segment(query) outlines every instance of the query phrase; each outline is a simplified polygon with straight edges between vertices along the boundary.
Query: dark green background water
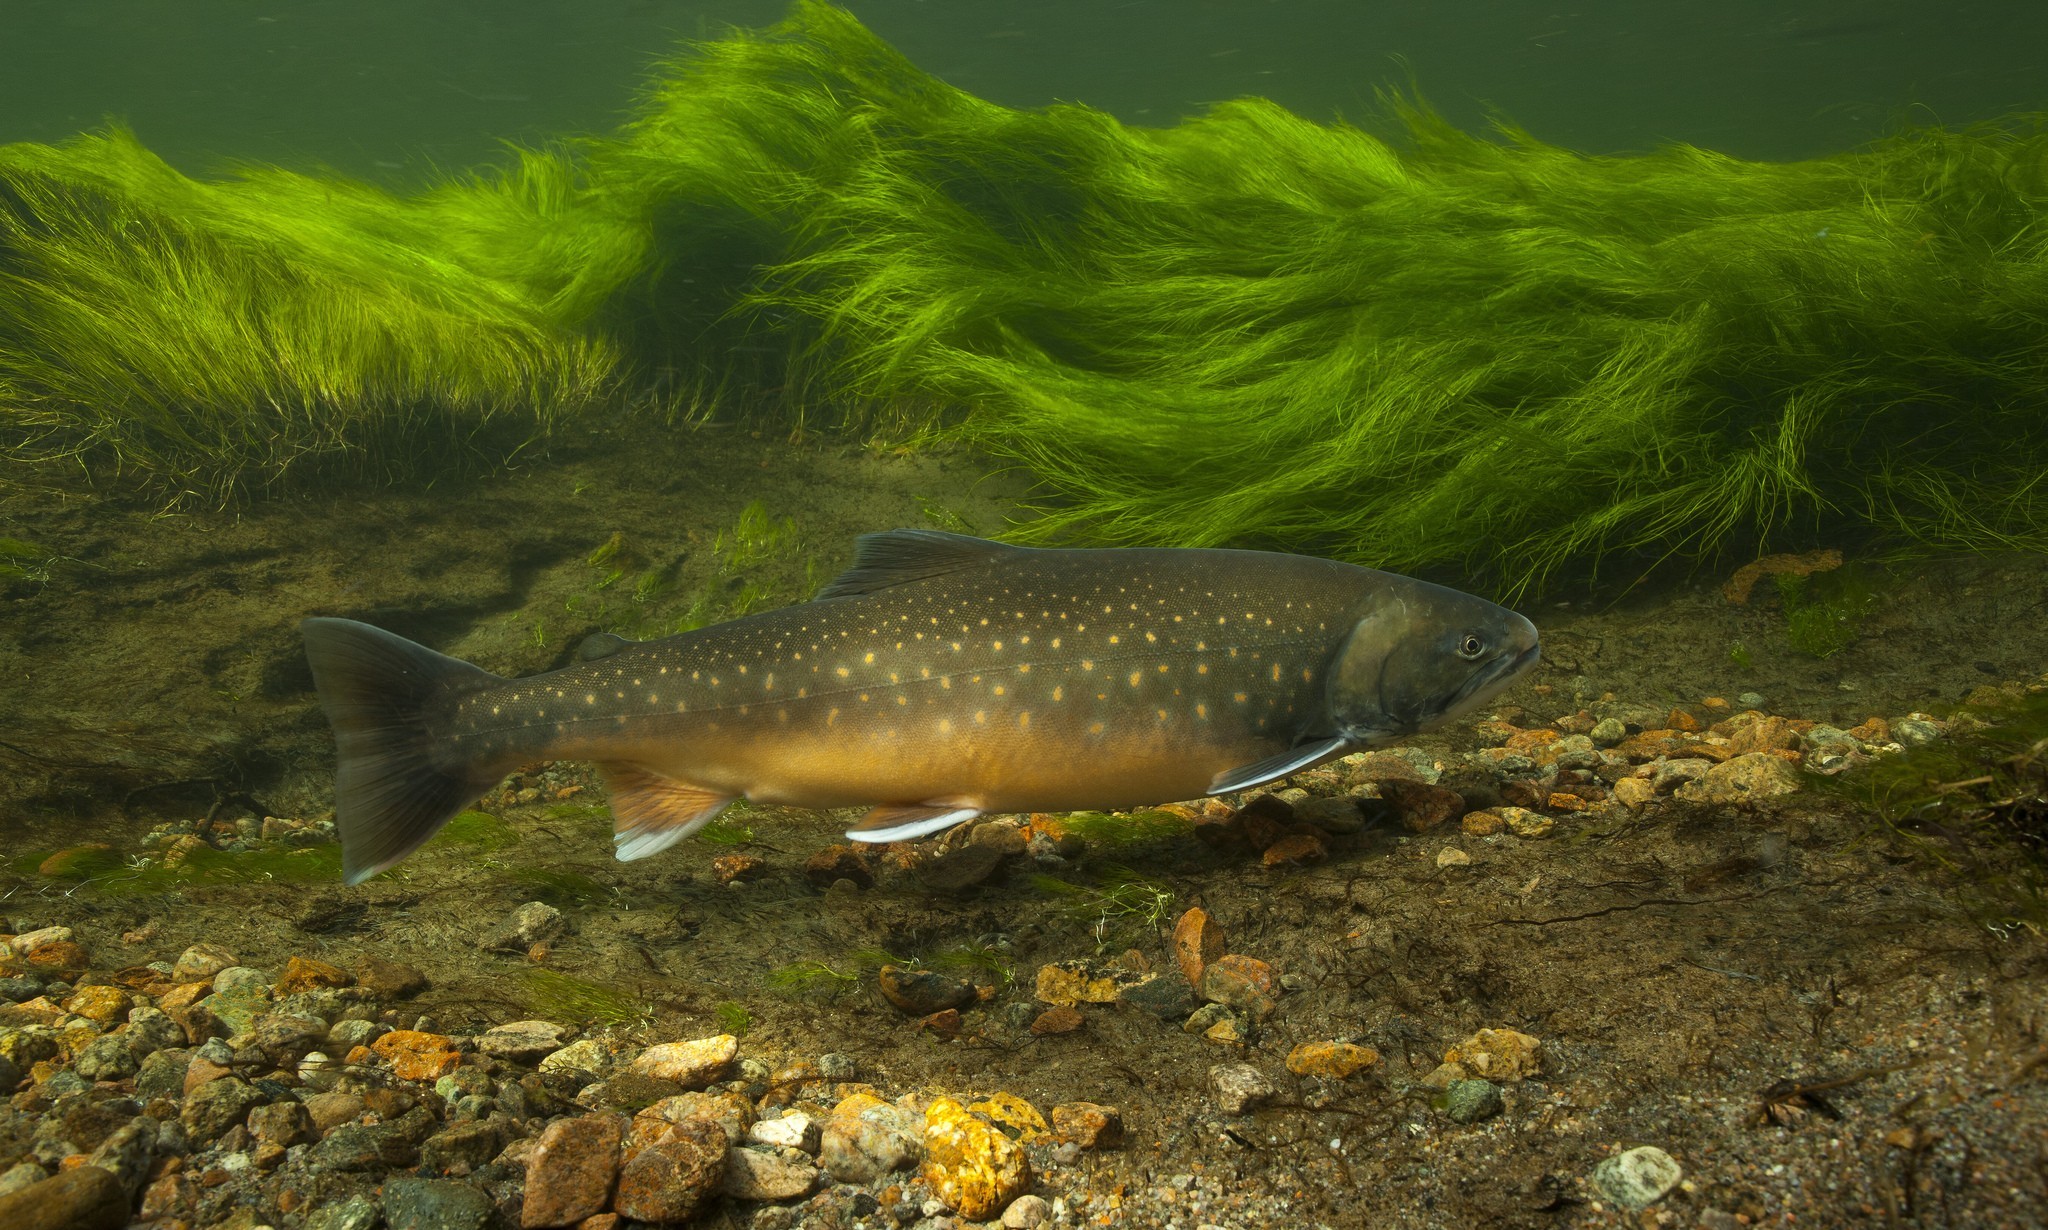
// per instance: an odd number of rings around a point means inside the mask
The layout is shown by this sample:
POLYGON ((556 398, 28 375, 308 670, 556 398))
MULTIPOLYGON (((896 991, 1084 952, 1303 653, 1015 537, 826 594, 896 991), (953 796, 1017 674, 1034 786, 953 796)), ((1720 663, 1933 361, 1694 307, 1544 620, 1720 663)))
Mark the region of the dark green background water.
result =
MULTIPOLYGON (((1751 157, 1791 158, 1847 148, 1904 119, 1959 123, 2048 106, 2048 3, 2034 0, 1027 0, 853 0, 847 7, 923 67, 979 95, 1014 106, 1080 100, 1135 122, 1165 124, 1224 97, 1264 94, 1314 118, 1364 114, 1376 86, 1413 77, 1460 124, 1477 124, 1490 104, 1547 140, 1597 152, 1637 150, 1675 139, 1751 157)), ((116 116, 182 169, 199 172, 233 158, 316 165, 392 182, 492 158, 498 140, 610 129, 625 112, 650 59, 683 38, 716 34, 725 24, 766 25, 786 11, 779 0, 3 0, 0 15, 0 140, 57 140, 116 116)))

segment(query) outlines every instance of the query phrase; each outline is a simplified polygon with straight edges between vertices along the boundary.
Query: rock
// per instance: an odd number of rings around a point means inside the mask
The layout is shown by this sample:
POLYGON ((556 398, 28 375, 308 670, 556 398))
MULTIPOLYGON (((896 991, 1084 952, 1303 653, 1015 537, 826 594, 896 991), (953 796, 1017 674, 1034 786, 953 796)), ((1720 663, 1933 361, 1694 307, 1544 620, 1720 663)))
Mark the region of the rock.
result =
POLYGON ((716 857, 710 863, 713 874, 721 884, 749 883, 762 878, 770 872, 770 865, 766 859, 756 855, 745 853, 735 853, 716 857))
POLYGON ((1302 1043, 1293 1048, 1286 1060, 1286 1069, 1297 1075, 1309 1075, 1339 1080, 1347 1079, 1358 1072, 1377 1064, 1381 1057, 1371 1048, 1349 1043, 1332 1041, 1302 1043))
POLYGON ((1651 781, 1658 793, 1671 793, 1683 785, 1702 779, 1714 766, 1715 762, 1697 757, 1666 758, 1656 763, 1652 771, 1651 781))
POLYGON ((120 1032, 96 1037, 78 1052, 73 1062, 73 1066, 78 1075, 89 1081, 119 1081, 133 1075, 139 1070, 140 1062, 128 1037, 120 1032))
POLYGON ((1172 943, 1176 961, 1183 975, 1191 986, 1200 987, 1203 972, 1208 965, 1222 957, 1226 951, 1226 941, 1221 927, 1200 907, 1193 907, 1183 913, 1174 928, 1172 943))
POLYGON ((570 1226, 609 1207, 614 1183, 618 1176, 626 1122, 624 1116, 605 1114, 557 1120, 546 1128, 528 1158, 521 1225, 526 1230, 570 1226))
POLYGON ((808 1195, 816 1183, 819 1171, 811 1163, 793 1161, 776 1154, 755 1149, 734 1147, 728 1151, 722 1187, 724 1194, 739 1199, 757 1201, 778 1201, 798 1198, 808 1195))
POLYGON ((829 888, 840 879, 849 880, 861 889, 871 888, 874 883, 874 873, 865 855, 855 846, 844 844, 825 847, 815 852, 806 859, 803 870, 806 879, 815 887, 821 890, 829 888))
POLYGON ((290 1067, 321 1044, 327 1035, 329 1027, 323 1019, 275 1011, 258 1019, 252 1032, 254 1045, 279 1067, 290 1067))
POLYGON ((1007 1230, 1032 1230, 1050 1224, 1052 1220, 1051 1206, 1042 1198, 1031 1194, 1026 1194, 1016 1198, 1003 1212, 1000 1224, 1007 1230))
POLYGON ((1123 968, 1099 969, 1083 961, 1063 961, 1041 965, 1035 978, 1034 995, 1040 1002, 1063 1006, 1074 1006, 1081 1003, 1109 1004, 1120 1000, 1125 988, 1141 981, 1146 977, 1123 968))
POLYGON ((129 1223, 130 1195, 118 1177, 96 1166, 82 1164, 0 1198, 0 1225, 10 1230, 120 1230, 129 1223))
POLYGON ((1218 1107, 1227 1115, 1239 1115, 1247 1113, 1272 1097, 1276 1090, 1265 1075, 1250 1064, 1214 1064, 1209 1070, 1211 1085, 1216 1090, 1218 1107))
POLYGON ((1941 729, 1934 719, 1922 714, 1913 714, 1903 718, 1892 720, 1889 724, 1889 732, 1894 740, 1906 748, 1926 746, 1941 738, 1941 729))
POLYGON ((25 1161, 14 1165, 0 1173, 0 1197, 4 1197, 29 1186, 47 1179, 50 1175, 35 1161, 25 1161))
MULTIPOLYGON (((192 1057, 190 1052, 182 1049, 163 1049, 151 1053, 143 1059, 135 1078, 136 1097, 146 1102, 159 1097, 175 1099, 183 1098, 186 1073, 192 1057)), ((0 1079, 0 1091, 8 1088, 8 1082, 0 1079)))
POLYGON ((975 826, 969 838, 971 844, 991 847, 999 853, 1007 856, 1023 854, 1027 850, 1028 840, 1015 819, 1000 818, 987 821, 975 826))
POLYGON ((1455 790, 1445 786, 1396 778, 1378 782, 1380 795, 1392 808, 1396 818, 1403 828, 1412 833, 1425 832, 1459 817, 1467 810, 1464 798, 1455 790))
POLYGON ((407 1130, 393 1123, 358 1124, 346 1123, 331 1130, 311 1149, 310 1159, 329 1170, 357 1172, 412 1166, 418 1158, 418 1147, 407 1130))
POLYGON ((792 1111, 779 1118, 758 1120, 747 1129, 746 1138, 749 1142, 780 1148, 792 1148, 815 1154, 819 1151, 822 1132, 822 1126, 807 1114, 792 1111))
POLYGON ((920 1175, 932 1189, 934 1197, 969 1220, 981 1221, 991 1218, 1028 1189, 1032 1177, 1024 1149, 951 1098, 938 1097, 927 1107, 924 1140, 926 1159, 920 1175))
POLYGON ((824 1080, 837 1082, 852 1081, 859 1078, 859 1063, 853 1056, 838 1052, 828 1052, 819 1056, 817 1063, 818 1073, 824 1080))
POLYGON ((317 1134, 324 1135, 362 1114, 365 1108, 365 1101, 360 1095, 342 1092, 322 1092, 307 1098, 304 1103, 317 1134))
POLYGON ((219 946, 201 943, 190 946, 178 957, 173 967, 172 980, 180 983, 209 982, 222 970, 238 965, 239 961, 233 953, 219 946))
POLYGON ((560 911, 544 902, 532 901, 521 905, 487 934, 481 946, 489 951, 508 951, 524 953, 535 944, 554 941, 567 933, 569 924, 560 911))
POLYGON ((200 1145, 210 1144, 232 1128, 243 1123, 250 1111, 267 1100, 265 1096, 238 1077, 226 1076, 202 1084, 187 1094, 179 1119, 193 1142, 200 1145))
POLYGON ((1225 1012, 1206 1027, 1201 1035, 1210 1042, 1225 1046, 1242 1047, 1250 1044, 1253 1034, 1253 1026, 1241 1015, 1234 1010, 1225 1008, 1225 1012))
POLYGON ((884 965, 878 973, 878 983, 883 996, 900 1011, 907 1015, 922 1017, 951 1008, 960 1008, 974 1003, 978 995, 970 984, 935 971, 884 965))
POLYGON ((63 926, 53 926, 28 930, 15 935, 9 943, 14 954, 23 958, 31 957, 42 948, 53 944, 74 942, 74 934, 71 928, 63 926))
POLYGON ((275 984, 277 994, 293 994, 320 988, 337 988, 351 986, 356 981, 353 975, 335 966, 301 956, 293 956, 288 961, 284 971, 275 984))
POLYGON ((393 1074, 403 1081, 433 1081, 455 1070, 461 1061, 453 1039, 446 1035, 418 1030, 393 1030, 377 1038, 369 1049, 391 1063, 393 1074))
POLYGON ((1512 1029, 1481 1029, 1446 1052, 1444 1061, 1461 1065, 1474 1075, 1511 1083, 1539 1073, 1541 1064, 1539 1039, 1512 1029))
POLYGON ((557 1050, 542 1060, 538 1066, 541 1073, 576 1073, 599 1079, 609 1073, 615 1062, 615 1055, 600 1039, 586 1038, 557 1050))
POLYGON ((1236 954, 1228 954, 1206 966, 1200 989, 1203 998, 1247 1013, 1257 1020, 1263 1020, 1277 1008, 1277 980, 1270 966, 1256 959, 1236 954))
POLYGON ((1499 1086, 1490 1081, 1482 1079, 1453 1080, 1445 1090, 1443 1095, 1443 1109, 1448 1117, 1459 1124, 1471 1124, 1497 1115, 1503 1110, 1504 1104, 1499 1086))
POLYGON ((63 1006, 66 1011, 88 1018, 103 1026, 110 1026, 125 1017, 130 1008, 128 992, 118 986, 95 985, 81 988, 63 1001, 63 1006))
POLYGON ((1163 1020, 1182 1020, 1200 1004, 1192 986, 1181 978, 1170 975, 1152 974, 1119 988, 1118 1001, 1133 1006, 1163 1020))
POLYGON ((254 967, 235 965, 219 970, 213 977, 213 991, 218 994, 233 992, 246 987, 259 987, 264 991, 266 1000, 273 980, 265 971, 254 967))
POLYGON ((698 1090, 721 1078, 737 1055, 738 1039, 729 1033, 685 1042, 665 1043, 649 1047, 632 1061, 629 1070, 659 1080, 672 1082, 687 1090, 698 1090))
POLYGON ((1297 821, 1336 835, 1346 835, 1356 832, 1363 827, 1364 819, 1362 810, 1356 800, 1343 796, 1325 796, 1306 799, 1294 807, 1297 821))
POLYGON ((159 1134, 158 1121, 146 1116, 138 1116, 107 1137, 91 1153, 86 1163, 112 1174, 118 1179, 131 1203, 141 1193, 155 1158, 159 1134))
POLYGON ((694 1120, 672 1126, 661 1140, 638 1151, 620 1170, 613 1210, 626 1218, 659 1224, 687 1220, 718 1193, 726 1176, 728 1145, 725 1133, 715 1124, 694 1120))
POLYGON ((927 862, 918 870, 917 879, 927 889, 936 893, 958 893, 995 879, 1004 869, 1011 856, 997 846, 981 844, 969 844, 941 854, 927 862))
POLYGON ((1293 833, 1281 837, 1266 847, 1261 854, 1262 864, 1268 868, 1319 862, 1326 858, 1328 853, 1327 844, 1321 836, 1313 833, 1293 833))
POLYGON ((452 1124, 422 1142, 419 1151, 419 1169, 442 1174, 465 1175, 489 1163, 501 1150, 504 1142, 498 1124, 488 1121, 470 1120, 452 1124))
POLYGON ((1595 1167, 1592 1178, 1594 1186, 1607 1200, 1624 1209, 1637 1210, 1656 1202, 1678 1185, 1683 1176, 1682 1168, 1668 1153, 1654 1146, 1641 1146, 1605 1159, 1595 1167))
MULTIPOLYGON (((223 971, 215 980, 213 993, 195 1005, 193 1011, 203 1009, 210 1012, 231 1036, 253 1031, 257 1019, 271 1011, 272 1007, 268 978, 258 974, 257 978, 222 984, 229 971, 223 971)), ((191 1033, 190 1021, 181 1021, 191 1033)), ((230 967, 231 971, 247 967, 230 967)))
POLYGON ((285 1100, 255 1107, 248 1113, 247 1124, 250 1132, 256 1139, 287 1147, 313 1140, 316 1134, 312 1116, 304 1104, 294 1100, 285 1100))
POLYGON ((1680 799, 1708 803, 1724 803, 1789 794, 1801 789, 1802 781, 1798 770, 1786 758, 1767 752, 1753 752, 1732 758, 1711 768, 1696 781, 1680 786, 1675 793, 1680 799))
POLYGON ((929 1015, 920 1019, 917 1027, 920 1031, 927 1032, 943 1041, 950 1041, 957 1037, 962 1029, 963 1022, 959 1009, 947 1008, 929 1015))
POLYGON ((1461 849, 1454 847, 1444 847, 1437 855, 1434 861, 1436 866, 1441 869, 1458 866, 1467 866, 1472 862, 1471 857, 1461 849))
POLYGON ((522 1064, 535 1064, 562 1047, 566 1027, 542 1020, 523 1020, 496 1026, 475 1037, 477 1049, 484 1054, 522 1064))
POLYGON ((491 1223, 496 1211, 495 1203, 485 1191, 469 1183, 412 1176, 394 1176, 383 1184, 382 1203, 385 1221, 390 1230, 482 1230, 491 1223))
POLYGON ((1086 1022, 1077 1008, 1067 1006, 1054 1006, 1037 1015, 1029 1027, 1029 1031, 1035 1036, 1046 1036, 1070 1033, 1080 1029, 1086 1022))
POLYGON ((410 998, 429 988, 429 981, 418 968, 402 962, 372 957, 362 959, 355 968, 356 985, 377 1000, 386 1003, 410 998))
POLYGON ((357 1194, 342 1202, 316 1206, 306 1219, 306 1230, 374 1230, 380 1219, 379 1209, 367 1196, 357 1194))
POLYGON ((820 1158, 828 1173, 842 1183, 868 1184, 888 1173, 918 1164, 924 1157, 923 1124, 907 1111, 866 1095, 857 1094, 840 1102, 827 1121, 822 1132, 820 1158))
POLYGON ((1614 782, 1612 789, 1612 798, 1632 809, 1641 807, 1655 797, 1656 790, 1650 779, 1627 777, 1614 782))
POLYGON ((1539 839, 1547 836, 1555 830, 1556 820, 1526 808, 1515 806, 1503 806, 1495 810, 1502 816, 1510 833, 1519 838, 1530 840, 1539 839))
POLYGON ((1462 817, 1460 823, 1461 831, 1467 835, 1479 837, 1493 836, 1506 829, 1506 820, 1495 810, 1479 810, 1469 812, 1462 817))
POLYGON ((1628 736, 1625 724, 1617 718, 1610 716, 1598 720, 1588 733, 1593 744, 1600 748, 1610 748, 1623 741, 1628 736))
POLYGON ((1057 1135, 1083 1149, 1114 1147, 1122 1142, 1124 1129, 1119 1108, 1085 1101, 1056 1105, 1051 1112, 1051 1126, 1057 1135))
POLYGON ((755 1120, 755 1107, 744 1094, 730 1092, 720 1093, 690 1092, 664 1098, 648 1106, 637 1115, 629 1135, 629 1144, 636 1142, 645 1143, 660 1139, 668 1126, 690 1121, 710 1122, 720 1127, 730 1145, 744 1141, 755 1120))

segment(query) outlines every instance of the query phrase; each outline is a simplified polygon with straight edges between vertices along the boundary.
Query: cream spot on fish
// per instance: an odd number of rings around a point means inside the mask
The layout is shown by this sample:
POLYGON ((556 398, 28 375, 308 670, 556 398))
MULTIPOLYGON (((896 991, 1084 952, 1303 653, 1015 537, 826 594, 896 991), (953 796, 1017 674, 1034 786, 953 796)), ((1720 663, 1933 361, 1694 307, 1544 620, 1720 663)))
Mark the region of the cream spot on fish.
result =
POLYGON ((985 724, 987 715, 985 710, 978 710, 973 717, 977 724, 985 724))
POLYGON ((1019 639, 1020 645, 1028 645, 1030 642, 1030 637, 1027 635, 1022 635, 1019 639))
POLYGON ((1197 703, 1195 710, 1198 718, 1207 719, 1207 714, 1206 705, 1202 703, 1197 703))
POLYGON ((1003 648, 1003 642, 999 640, 992 642, 992 647, 993 651, 1000 652, 1003 648))
POLYGON ((1170 665, 1166 663, 1162 663, 1157 666, 1158 672, 1162 674, 1168 673, 1170 669, 1170 665))
POLYGON ((1301 672, 1303 682, 1312 682, 1313 675, 1311 670, 1304 668, 1301 672))
POLYGON ((940 679, 942 690, 950 690, 952 681, 950 676, 944 676, 940 679))
POLYGON ((952 731, 952 722, 948 719, 940 719, 937 724, 937 730, 940 735, 949 735, 952 731))
POLYGON ((586 694, 585 699, 586 704, 594 705, 596 699, 594 694, 586 694))
POLYGON ((691 677, 692 681, 697 681, 700 677, 700 672, 692 670, 691 677))
POLYGON ((501 712, 501 708, 498 706, 492 706, 491 710, 492 716, 498 716, 501 712))
POLYGON ((875 658, 874 652, 869 652, 864 655, 863 664, 873 665, 875 658))
POLYGON ((1052 648, 1056 650, 1061 647, 1061 638, 1055 637, 1051 643, 1052 648))
POLYGON ((1136 687, 1140 686, 1142 676, 1140 671, 1134 670, 1128 675, 1128 681, 1131 687, 1136 687))
POLYGON ((1156 710, 1157 719, 1161 722, 1165 722, 1168 717, 1168 711, 1162 708, 1156 710))
POLYGON ((1056 703, 1063 701, 1063 687, 1057 685, 1052 692, 1052 700, 1056 703))
POLYGON ((1081 664, 1083 671, 1091 671, 1095 668, 1092 660, 1084 659, 1081 664))
POLYGON ((1148 643, 1156 643, 1157 639, 1156 634, 1149 631, 1145 633, 1145 638, 1148 643))
POLYGON ((1104 729, 1104 724, 1100 722, 1090 724, 1088 728, 1088 733, 1095 735, 1099 735, 1103 733, 1104 729))
POLYGON ((863 703, 869 702, 870 694, 866 692, 859 693, 859 700, 863 703))
POLYGON ((682 713, 687 711, 687 702, 679 702, 676 707, 677 713, 682 713))
POLYGON ((839 708, 834 707, 829 710, 826 720, 826 725, 830 726, 836 723, 836 719, 840 712, 839 708))
POLYGON ((1271 672, 1271 680, 1276 683, 1280 682, 1281 670, 1280 664, 1276 662, 1272 665, 1271 672))
POLYGON ((842 666, 835 668, 835 673, 838 677, 845 678, 850 676, 850 670, 846 667, 842 666))
POLYGON ((995 685, 993 688, 993 695, 1001 696, 1005 694, 1005 688, 1001 685, 995 685))
POLYGON ((951 650, 959 653, 962 649, 962 643, 958 641, 951 642, 951 650))

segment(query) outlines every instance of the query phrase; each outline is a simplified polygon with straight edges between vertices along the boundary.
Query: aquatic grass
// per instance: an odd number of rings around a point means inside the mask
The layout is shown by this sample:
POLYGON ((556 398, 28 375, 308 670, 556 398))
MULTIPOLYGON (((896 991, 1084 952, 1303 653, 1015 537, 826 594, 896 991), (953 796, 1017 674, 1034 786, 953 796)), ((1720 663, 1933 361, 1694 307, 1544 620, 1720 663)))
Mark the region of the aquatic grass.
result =
POLYGON ((518 833, 505 821, 489 813, 471 809, 460 813, 448 821, 430 841, 429 845, 461 846, 480 852, 492 852, 518 843, 518 833))
MULTIPOLYGON (((1555 576, 1640 572, 1817 541, 1866 550, 2048 548, 2048 131, 2035 115, 1970 129, 1906 129, 1861 150, 1792 164, 1753 163, 1682 145, 1628 157, 1586 157, 1509 126, 1462 133, 1410 97, 1390 95, 1368 127, 1308 121, 1258 98, 1231 101, 1169 128, 1135 128, 1082 105, 1004 109, 924 74, 837 7, 803 1, 780 26, 687 47, 659 64, 635 119, 614 134, 529 150, 411 197, 258 167, 212 183, 178 177, 123 133, 0 149, 0 445, 12 483, 68 466, 164 495, 212 498, 292 480, 427 472, 502 459, 564 417, 619 404, 677 425, 715 415, 799 437, 816 427, 855 427, 896 442, 963 441, 1038 478, 1040 517, 1016 532, 1030 541, 1287 547, 1408 571, 1457 571, 1502 595, 1534 592, 1555 576)), ((780 595, 752 578, 738 592, 698 594, 677 628, 759 607, 780 595)))
POLYGON ((517 980, 525 992, 526 1010, 541 1019, 579 1023, 595 1022, 616 1028, 624 1028, 642 1024, 651 1018, 653 1011, 632 992, 550 970, 529 969, 518 971, 517 980))
POLYGON ((1060 816, 1059 823, 1065 831, 1096 845, 1119 849, 1184 838, 1192 831, 1194 820, 1169 811, 1143 810, 1126 813, 1080 812, 1060 816))

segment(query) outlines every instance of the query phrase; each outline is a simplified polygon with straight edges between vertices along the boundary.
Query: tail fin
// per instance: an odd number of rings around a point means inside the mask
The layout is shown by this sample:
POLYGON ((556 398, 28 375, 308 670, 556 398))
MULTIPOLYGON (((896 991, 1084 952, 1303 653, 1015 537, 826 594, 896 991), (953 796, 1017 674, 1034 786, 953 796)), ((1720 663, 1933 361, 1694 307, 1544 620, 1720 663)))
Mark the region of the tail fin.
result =
POLYGON ((492 766, 445 765, 434 754, 445 700, 503 681, 497 676, 364 623, 316 616, 299 625, 320 701, 335 733, 338 753, 334 804, 347 884, 355 885, 399 862, 503 776, 492 766))

